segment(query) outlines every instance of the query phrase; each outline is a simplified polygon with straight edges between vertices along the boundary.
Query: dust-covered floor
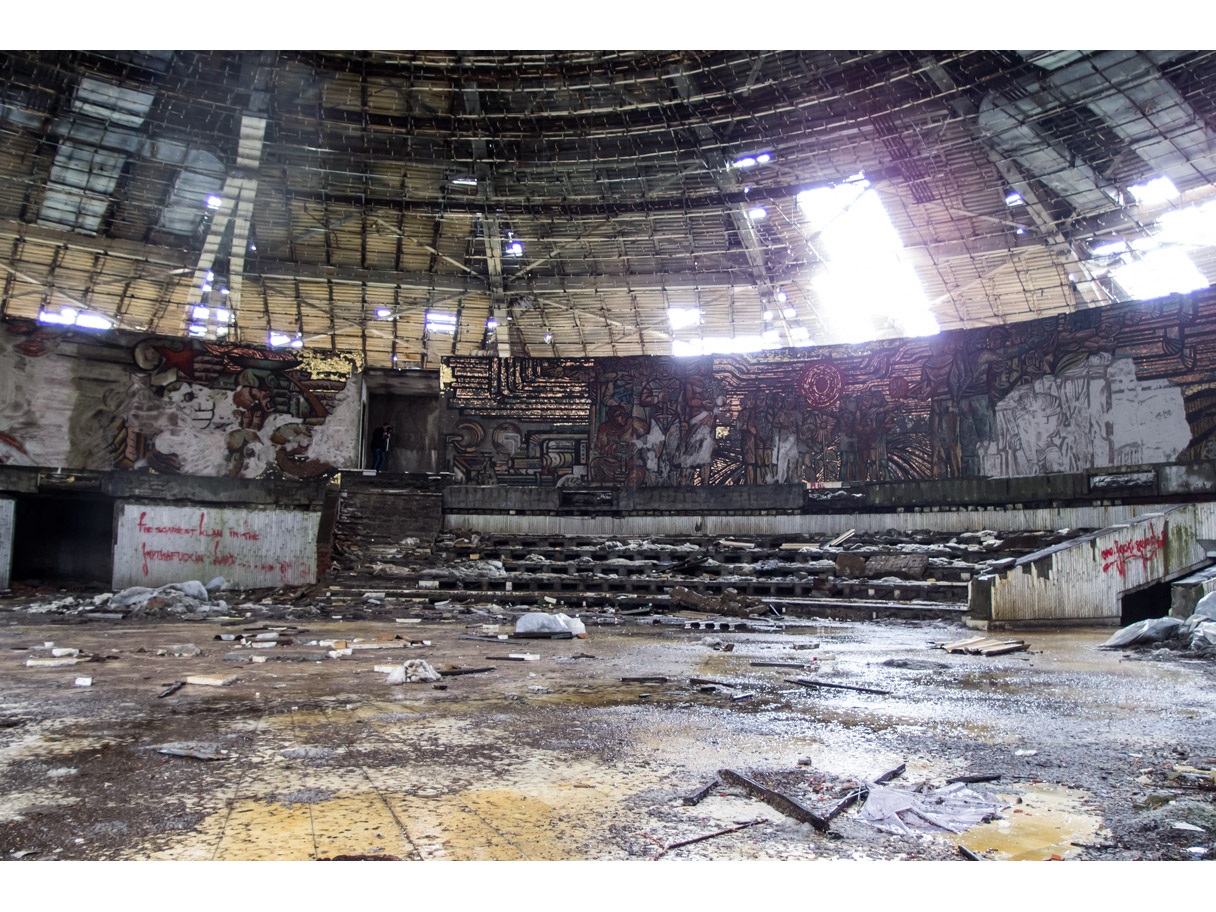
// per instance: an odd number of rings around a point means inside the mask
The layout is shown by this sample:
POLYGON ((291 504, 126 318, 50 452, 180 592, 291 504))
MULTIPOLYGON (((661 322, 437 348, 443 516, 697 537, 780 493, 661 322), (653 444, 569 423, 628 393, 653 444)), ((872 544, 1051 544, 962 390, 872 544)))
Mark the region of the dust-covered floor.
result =
POLYGON ((964 628, 943 624, 790 624, 783 632, 711 634, 733 651, 712 648, 702 631, 630 624, 591 628, 589 639, 494 642, 462 638, 496 633, 455 619, 446 622, 308 621, 293 643, 245 650, 265 661, 234 661, 243 629, 275 622, 146 622, 77 618, 61 623, 12 611, 0 631, 0 857, 7 859, 307 859, 370 854, 405 859, 641 859, 680 842, 761 821, 732 833, 666 851, 663 863, 680 859, 959 858, 959 845, 990 859, 1210 859, 1216 852, 1216 795, 1176 768, 1210 768, 1216 760, 1215 676, 1210 662, 1134 656, 1097 649, 1110 631, 1080 630, 1027 633, 1032 652, 989 658, 942 653, 931 644, 966 637, 964 628), (956 775, 999 774, 1000 780, 973 786, 1007 806, 1000 818, 958 834, 890 836, 856 819, 860 803, 839 815, 824 834, 723 781, 695 806, 682 800, 729 767, 822 814, 858 783, 903 763, 907 770, 892 786, 939 785, 956 775), (444 678, 441 684, 388 685, 374 668, 408 659, 489 672, 444 678), (95 660, 56 668, 25 665, 57 648, 78 649, 95 660), (890 694, 808 688, 786 682, 798 676, 886 691, 890 694), (172 683, 208 673, 238 679, 225 687, 191 684, 161 698, 172 683), (158 753, 163 744, 181 744, 223 757, 209 760, 158 753), (293 657, 344 640, 350 655, 293 657), (173 656, 173 645, 196 644, 201 655, 173 656), (666 683, 623 683, 629 676, 661 676, 666 683), (806 669, 753 666, 753 661, 806 665, 806 669), (536 661, 507 660, 511 653, 535 653, 536 661), (911 668, 881 663, 912 658, 911 668))

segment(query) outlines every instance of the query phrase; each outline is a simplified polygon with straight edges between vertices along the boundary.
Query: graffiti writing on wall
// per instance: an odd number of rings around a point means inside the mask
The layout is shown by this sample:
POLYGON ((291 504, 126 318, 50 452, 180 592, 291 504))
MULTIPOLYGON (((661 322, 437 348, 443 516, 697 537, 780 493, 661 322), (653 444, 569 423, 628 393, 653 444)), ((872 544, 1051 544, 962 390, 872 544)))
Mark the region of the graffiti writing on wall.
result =
POLYGON ((1103 562, 1102 571, 1106 573, 1113 569, 1122 577, 1128 564, 1137 562, 1146 565, 1166 548, 1166 533, 1164 527, 1158 535, 1154 524, 1149 524, 1149 535, 1126 542, 1115 542, 1111 547, 1102 549, 1100 555, 1103 562))
POLYGON ((300 512, 124 505, 121 512, 115 554, 115 585, 156 585, 198 577, 204 582, 217 575, 244 585, 260 586, 303 585, 316 581, 315 547, 318 516, 300 512))
POLYGON ((931 337, 713 358, 633 357, 590 360, 445 358, 444 430, 446 458, 458 481, 477 484, 606 485, 821 483, 1026 475, 1100 467, 1216 458, 1216 292, 1145 303, 1114 305, 1002 326, 948 332, 931 337), (546 434, 561 437, 555 450, 545 451, 546 434), (515 454, 503 451, 507 439, 521 441, 515 454))

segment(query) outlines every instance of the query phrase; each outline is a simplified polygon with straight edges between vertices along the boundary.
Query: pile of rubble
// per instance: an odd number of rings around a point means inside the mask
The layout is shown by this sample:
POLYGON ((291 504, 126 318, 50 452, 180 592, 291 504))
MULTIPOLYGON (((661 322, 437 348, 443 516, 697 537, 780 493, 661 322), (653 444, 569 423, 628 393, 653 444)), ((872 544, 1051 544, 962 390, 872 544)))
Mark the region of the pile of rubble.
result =
POLYGON ((1137 622, 1121 629, 1103 644, 1103 648, 1118 649, 1148 646, 1186 652, 1206 658, 1216 658, 1216 592, 1202 598, 1191 616, 1185 620, 1172 617, 1153 618, 1137 622))

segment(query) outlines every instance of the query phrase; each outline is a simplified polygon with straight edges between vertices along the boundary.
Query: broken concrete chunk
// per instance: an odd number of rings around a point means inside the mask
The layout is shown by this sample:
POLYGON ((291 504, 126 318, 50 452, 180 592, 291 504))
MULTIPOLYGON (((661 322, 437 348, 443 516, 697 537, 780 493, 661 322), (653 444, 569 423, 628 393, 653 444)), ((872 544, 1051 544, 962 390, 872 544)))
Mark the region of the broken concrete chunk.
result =
POLYGON ((842 553, 837 555, 835 565, 835 575, 839 577, 854 578, 863 577, 866 573, 866 560, 863 555, 854 553, 842 553))
POLYGON ((897 555, 880 555, 872 557, 865 561, 865 575, 872 578, 887 577, 895 577, 903 579, 920 579, 924 578, 928 565, 928 557, 923 554, 901 554, 897 555))
POLYGON ((172 742, 158 746, 157 752, 165 755, 212 761, 228 759, 226 753, 222 751, 217 742, 172 742))
POLYGON ((176 644, 172 646, 172 655, 179 657, 192 657, 201 655, 202 651, 198 646, 192 643, 187 643, 183 644, 176 644))
POLYGON ((93 677, 75 677, 74 686, 79 687, 91 687, 93 683, 93 677))
POLYGON ((28 667, 58 667, 74 665, 86 660, 76 656, 69 657, 33 657, 27 658, 25 665, 28 667))

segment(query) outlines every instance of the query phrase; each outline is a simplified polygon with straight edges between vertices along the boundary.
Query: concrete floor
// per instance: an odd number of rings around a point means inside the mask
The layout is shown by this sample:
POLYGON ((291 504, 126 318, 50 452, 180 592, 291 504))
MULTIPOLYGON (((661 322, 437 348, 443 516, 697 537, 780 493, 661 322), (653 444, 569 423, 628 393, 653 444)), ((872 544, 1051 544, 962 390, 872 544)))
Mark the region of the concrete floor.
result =
POLYGON ((214 621, 162 623, 99 620, 56 623, 14 612, 0 629, 0 717, 15 724, 0 730, 0 857, 33 859, 314 859, 346 854, 392 855, 404 859, 628 859, 652 857, 665 846, 763 817, 766 823, 670 852, 663 859, 957 858, 960 843, 990 858, 1190 858, 1194 847, 1216 848, 1212 793, 1177 791, 1172 806, 1138 810, 1135 800, 1160 789, 1174 763, 1210 766, 1216 759, 1216 676, 1210 663, 1124 656, 1096 649, 1110 631, 1074 630, 1026 634, 1032 653, 991 658, 943 654, 930 644, 965 637, 962 627, 924 624, 807 624, 776 633, 713 634, 735 650, 721 653, 702 643, 703 632, 631 625, 591 629, 589 640, 465 641, 465 619, 428 623, 329 621, 310 623, 300 640, 337 638, 381 645, 317 663, 273 660, 300 648, 250 650, 271 660, 238 665, 223 658, 233 644, 212 638, 243 629, 214 621), (825 836, 732 788, 718 787, 695 808, 680 801, 725 767, 746 772, 819 811, 832 806, 849 784, 906 761, 905 785, 973 773, 1002 773, 989 790, 1010 806, 1000 819, 963 833, 906 838, 876 832, 846 812, 825 836), (495 672, 444 679, 445 691, 428 684, 388 686, 372 666, 425 657, 432 665, 495 666, 495 672), (753 661, 807 662, 815 678, 891 690, 891 695, 805 689, 784 683, 796 670, 752 666, 753 661), (60 668, 25 667, 28 649, 49 642, 106 658, 60 668), (215 742, 228 758, 214 762, 158 754, 158 745, 184 741, 215 742), (157 698, 169 683, 197 674, 237 675, 229 687, 187 686, 170 697, 157 698), (927 659, 946 667, 919 671, 880 665, 889 658, 927 659), (736 685, 709 695, 688 684, 691 675, 736 685), (196 643, 204 654, 190 658, 155 654, 180 643, 196 643), (624 684, 628 675, 666 675, 666 684, 624 684), (433 645, 400 650, 398 633, 433 645), (539 654, 539 661, 502 661, 513 651, 539 654), (1175 829, 1178 820, 1198 821, 1200 831, 1175 829), (81 674, 94 678, 91 688, 73 685, 81 674), (756 695, 743 703, 729 698, 742 690, 756 695))

